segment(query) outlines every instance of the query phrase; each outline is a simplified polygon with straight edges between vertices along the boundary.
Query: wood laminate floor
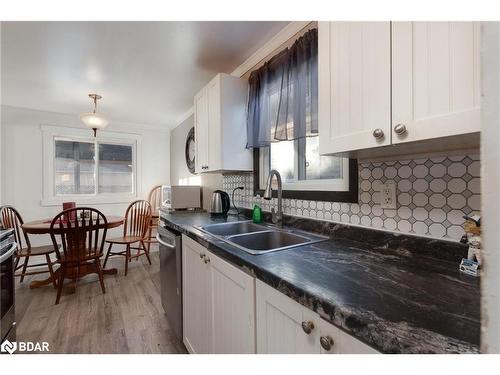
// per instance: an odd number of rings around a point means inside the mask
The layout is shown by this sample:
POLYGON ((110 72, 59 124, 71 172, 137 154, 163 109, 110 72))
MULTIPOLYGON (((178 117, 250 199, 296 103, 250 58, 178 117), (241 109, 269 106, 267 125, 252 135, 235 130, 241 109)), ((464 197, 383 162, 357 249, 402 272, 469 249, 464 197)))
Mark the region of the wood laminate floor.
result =
POLYGON ((137 261, 129 263, 128 275, 124 277, 124 258, 115 256, 108 261, 109 267, 117 267, 118 275, 105 276, 106 293, 102 295, 97 275, 88 275, 80 280, 75 293, 71 288, 64 288, 60 304, 55 306, 56 290, 50 285, 34 290, 29 289, 29 283, 35 278, 44 278, 45 274, 26 277, 22 285, 16 277, 16 305, 17 341, 47 341, 50 346, 50 353, 106 353, 110 354, 143 353, 186 353, 184 346, 172 332, 161 304, 160 291, 159 262, 158 252, 151 252, 152 265, 148 264, 147 259, 143 256, 137 261))

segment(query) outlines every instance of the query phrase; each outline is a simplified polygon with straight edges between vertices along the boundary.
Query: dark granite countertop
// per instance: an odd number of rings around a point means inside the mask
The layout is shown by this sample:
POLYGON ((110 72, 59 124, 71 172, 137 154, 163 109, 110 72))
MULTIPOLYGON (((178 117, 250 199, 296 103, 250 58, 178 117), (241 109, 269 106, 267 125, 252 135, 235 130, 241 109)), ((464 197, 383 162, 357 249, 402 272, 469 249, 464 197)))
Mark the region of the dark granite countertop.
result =
MULTIPOLYGON (((429 251, 422 251, 422 255, 397 247, 391 248, 387 244, 393 245, 394 238, 375 247, 368 239, 373 231, 361 229, 354 240, 335 235, 328 241, 281 251, 258 255, 252 255, 200 231, 193 226, 220 222, 242 220, 246 218, 213 219, 207 213, 173 213, 165 216, 168 226, 189 236, 219 256, 240 267, 264 282, 316 312, 324 319, 378 350, 387 353, 479 353, 480 317, 480 292, 479 279, 459 273, 457 263, 428 256, 429 251)), ((428 240, 428 246, 440 246, 441 241, 428 240)), ((354 227, 349 227, 347 231, 359 231, 354 227)), ((411 242, 406 235, 405 242, 411 242)))

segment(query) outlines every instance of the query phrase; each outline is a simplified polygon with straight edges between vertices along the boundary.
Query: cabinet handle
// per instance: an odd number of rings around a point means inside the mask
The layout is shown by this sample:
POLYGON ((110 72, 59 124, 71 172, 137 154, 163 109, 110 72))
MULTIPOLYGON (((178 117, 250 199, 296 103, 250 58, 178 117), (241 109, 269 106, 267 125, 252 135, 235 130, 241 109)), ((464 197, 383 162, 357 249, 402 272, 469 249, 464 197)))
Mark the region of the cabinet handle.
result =
POLYGON ((376 139, 380 139, 384 137, 384 133, 382 129, 378 128, 373 131, 373 135, 376 139))
POLYGON ((206 255, 205 254, 201 254, 199 255, 200 259, 202 259, 206 257, 206 255))
POLYGON ((394 128, 394 132, 399 135, 402 135, 406 133, 407 131, 406 126, 404 124, 400 123, 401 124, 397 124, 394 128))
POLYGON ((303 331, 307 334, 310 334, 314 328, 314 323, 311 321, 303 321, 302 323, 302 327, 303 331))
POLYGON ((204 263, 207 264, 210 262, 210 258, 206 257, 205 256, 204 263))
POLYGON ((334 344, 334 343, 333 339, 329 336, 321 336, 320 339, 320 343, 323 349, 324 349, 327 351, 331 350, 331 349, 334 344))

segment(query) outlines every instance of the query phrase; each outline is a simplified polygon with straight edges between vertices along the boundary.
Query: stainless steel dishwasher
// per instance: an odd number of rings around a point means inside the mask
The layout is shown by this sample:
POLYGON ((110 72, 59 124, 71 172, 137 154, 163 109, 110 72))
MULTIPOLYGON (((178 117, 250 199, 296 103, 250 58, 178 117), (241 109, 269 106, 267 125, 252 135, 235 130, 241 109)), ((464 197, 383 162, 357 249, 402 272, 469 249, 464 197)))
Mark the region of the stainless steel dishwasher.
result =
POLYGON ((160 212, 160 217, 158 229, 157 238, 159 245, 160 267, 161 295, 162 305, 169 321, 171 327, 177 337, 182 341, 183 337, 182 328, 182 257, 181 234, 172 230, 167 228, 160 212))

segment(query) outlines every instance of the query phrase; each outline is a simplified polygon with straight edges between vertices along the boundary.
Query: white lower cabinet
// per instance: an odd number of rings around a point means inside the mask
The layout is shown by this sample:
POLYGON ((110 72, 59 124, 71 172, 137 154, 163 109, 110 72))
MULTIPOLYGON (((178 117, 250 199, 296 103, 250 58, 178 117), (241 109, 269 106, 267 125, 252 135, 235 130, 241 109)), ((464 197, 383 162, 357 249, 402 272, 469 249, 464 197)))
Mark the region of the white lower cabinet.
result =
POLYGON ((212 314, 211 328, 211 353, 255 353, 255 279, 227 262, 213 255, 208 255, 210 264, 209 271, 209 281, 210 291, 209 295, 212 314))
POLYGON ((377 354, 379 352, 329 323, 322 319, 319 319, 318 324, 320 346, 321 354, 377 354))
POLYGON ((183 342, 190 353, 256 353, 339 354, 362 354, 377 353, 377 351, 325 321, 316 313, 218 257, 201 245, 183 234, 182 239, 183 298, 183 342))
POLYGON ((183 279, 183 342, 190 353, 255 353, 255 279, 211 253, 207 249, 190 238, 183 235, 182 241, 183 279))
POLYGON ((279 354, 296 353, 314 354, 320 352, 318 331, 316 325, 317 315, 313 312, 294 301, 276 290, 257 280, 256 285, 257 336, 257 353, 279 354))
POLYGON ((287 353, 318 354, 322 353, 329 354, 373 354, 378 352, 360 341, 342 331, 324 320, 316 313, 299 304, 261 281, 257 280, 256 285, 257 337, 257 353, 287 353))
POLYGON ((209 275, 207 271, 207 266, 203 261, 202 256, 206 253, 206 249, 194 241, 187 237, 183 236, 182 243, 183 292, 183 341, 187 349, 191 353, 209 353, 209 329, 210 320, 208 314, 209 304, 209 290, 208 285, 209 275))

